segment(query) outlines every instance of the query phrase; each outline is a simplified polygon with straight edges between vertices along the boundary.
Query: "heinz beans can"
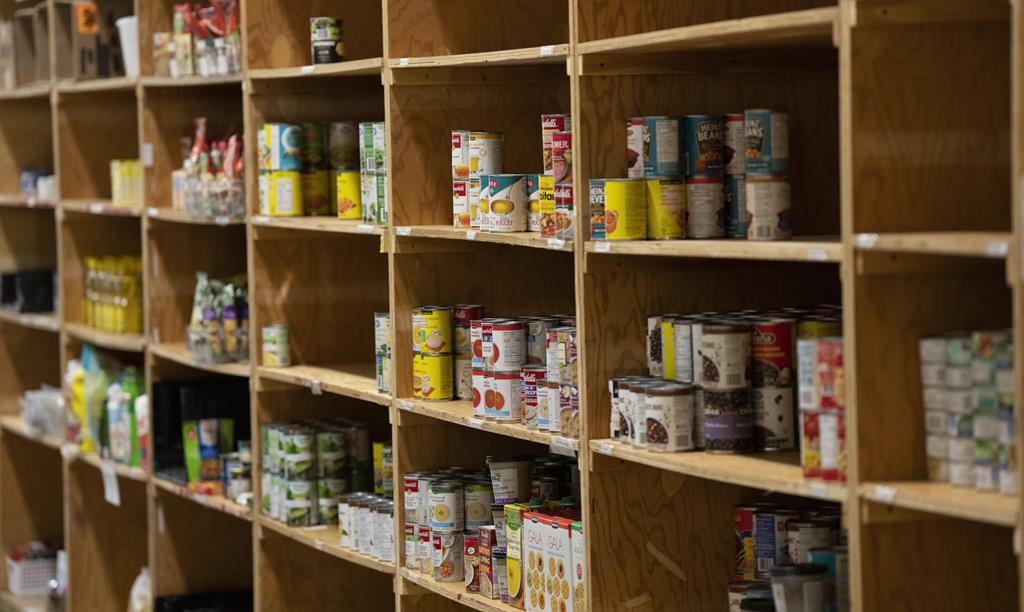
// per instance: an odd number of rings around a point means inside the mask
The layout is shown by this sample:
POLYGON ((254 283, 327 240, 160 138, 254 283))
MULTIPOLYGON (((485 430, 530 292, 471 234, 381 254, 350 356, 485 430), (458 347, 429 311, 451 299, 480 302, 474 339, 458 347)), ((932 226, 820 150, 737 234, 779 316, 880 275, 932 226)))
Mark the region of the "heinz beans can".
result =
POLYGON ((743 113, 730 113, 725 115, 723 148, 724 164, 724 171, 726 175, 741 175, 745 173, 746 159, 745 117, 743 113))
POLYGON ((686 195, 687 201, 686 216, 687 222, 686 233, 689 238, 703 239, 725 237, 725 216, 726 212, 724 202, 723 180, 719 178, 687 178, 686 183, 686 195))
POLYGON ((684 238, 686 234, 686 192, 685 181, 679 178, 648 178, 646 182, 647 224, 647 238, 652 239, 673 239, 684 238))
POLYGON ((649 116, 643 118, 644 124, 644 176, 674 176, 680 174, 680 132, 678 119, 665 116, 649 116))
POLYGON ((688 115, 685 119, 686 175, 690 177, 722 177, 724 168, 723 157, 723 140, 724 124, 723 117, 719 115, 688 115))
POLYGON ((745 124, 744 129, 746 137, 746 175, 787 175, 789 171, 788 126, 788 114, 765 109, 749 109, 744 112, 745 124))
POLYGON ((749 229, 749 214, 746 208, 746 180, 744 175, 726 175, 724 183, 724 195, 727 220, 726 235, 730 238, 747 238, 749 229))

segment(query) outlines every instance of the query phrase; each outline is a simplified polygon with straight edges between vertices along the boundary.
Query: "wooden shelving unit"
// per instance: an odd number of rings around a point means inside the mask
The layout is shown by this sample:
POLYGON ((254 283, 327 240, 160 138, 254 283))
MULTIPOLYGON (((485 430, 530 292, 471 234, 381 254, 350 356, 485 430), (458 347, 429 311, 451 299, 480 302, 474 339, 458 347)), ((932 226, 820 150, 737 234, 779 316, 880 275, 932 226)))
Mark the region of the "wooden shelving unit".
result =
POLYGON ((123 610, 139 567, 149 566, 156 595, 252 588, 258 610, 363 608, 409 612, 513 609, 403 567, 402 518, 396 518, 395 563, 383 562, 339 546, 337 527, 291 528, 226 499, 198 495, 168 479, 77 452, 56 439, 31 437, 18 417, 20 394, 45 384, 60 386, 64 367, 87 343, 114 351, 144 368, 149 390, 156 381, 223 377, 250 378, 250 424, 343 416, 368 423, 374 440, 393 440, 397 492, 404 472, 453 465, 479 466, 490 453, 556 453, 579 457, 587 555, 588 610, 723 609, 735 559, 731 511, 736 504, 783 497, 841 504, 850 554, 851 610, 1021 610, 1024 569, 1014 542, 1024 523, 1018 498, 927 481, 916 339, 955 329, 1012 327, 1016 349, 1017 406, 1024 406, 1024 223, 1014 203, 1024 198, 1024 76, 1024 13, 1014 3, 913 0, 768 0, 749 2, 586 0, 459 3, 250 0, 242 9, 243 74, 228 77, 175 79, 153 76, 150 35, 171 29, 171 1, 137 0, 142 76, 75 81, 64 78, 58 51, 68 44, 56 20, 61 0, 48 0, 50 78, 0 91, 0 271, 56 267, 58 301, 51 314, 0 313, 0 546, 41 538, 62 541, 69 555, 70 610, 123 610), (794 453, 735 456, 652 453, 609 440, 608 377, 643 371, 647 314, 763 307, 842 302, 844 309, 848 482, 844 485, 805 480, 794 453), (623 120, 632 116, 730 112, 755 107, 789 111, 794 240, 591 241, 585 187, 589 178, 623 176, 627 165, 623 120), (470 403, 413 400, 410 313, 417 304, 482 303, 488 316, 576 313, 578 326, 582 427, 579 440, 474 417, 470 403), (383 226, 326 217, 274 218, 259 213, 255 130, 261 122, 387 121, 390 222, 383 226), (572 114, 577 215, 575 240, 552 239, 533 233, 497 234, 452 227, 448 139, 453 128, 504 131, 506 169, 530 173, 541 166, 540 114, 572 114), (170 173, 182 164, 181 142, 201 115, 214 133, 245 133, 247 216, 197 221, 172 207, 170 173), (250 294, 249 362, 199 364, 185 345, 197 271, 221 278, 245 274, 250 294), (83 325, 84 257, 115 254, 140 255, 144 266, 145 326, 142 334, 110 334, 83 325), (344 18, 346 62, 310 65, 309 16, 344 18), (108 161, 145 159, 143 208, 112 206, 108 161), (373 312, 392 313, 394 378, 389 393, 379 393, 373 363, 373 312), (279 322, 289 326, 291 367, 262 367, 260 329, 279 322), (19 194, 22 168, 44 168, 58 175, 60 199, 52 203, 19 194), (111 470, 120 489, 120 507, 104 502, 103 473, 111 470))

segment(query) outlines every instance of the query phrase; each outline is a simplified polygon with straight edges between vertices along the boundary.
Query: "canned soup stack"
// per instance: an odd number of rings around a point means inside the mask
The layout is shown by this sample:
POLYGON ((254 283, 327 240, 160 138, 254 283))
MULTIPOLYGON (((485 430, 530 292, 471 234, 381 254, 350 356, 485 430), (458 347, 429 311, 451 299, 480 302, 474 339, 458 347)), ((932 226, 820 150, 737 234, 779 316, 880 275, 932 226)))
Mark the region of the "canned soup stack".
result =
POLYGON ((457 305, 453 306, 421 306, 413 309, 413 397, 429 400, 472 400, 474 416, 505 423, 515 423, 569 437, 579 437, 578 375, 575 318, 569 315, 537 316, 509 318, 483 318, 483 307, 479 305, 457 305))
MULTIPOLYGON (((661 453, 702 449, 712 453, 735 453, 794 450, 798 447, 796 387, 804 372, 816 380, 826 401, 800 402, 800 409, 820 413, 822 407, 837 408, 833 381, 835 368, 825 371, 820 366, 797 364, 798 347, 817 338, 841 333, 840 310, 837 306, 825 305, 811 308, 786 308, 769 311, 708 312, 690 315, 667 314, 648 317, 647 352, 648 374, 612 378, 609 382, 612 405, 609 434, 620 441, 661 453)), ((838 455, 825 471, 819 459, 814 475, 841 481, 844 473, 838 455)), ((841 339, 827 339, 827 355, 841 354, 841 339)))
POLYGON ((984 491, 1000 491, 1005 494, 1016 495, 1018 491, 1014 412, 1015 387, 1012 338, 1010 330, 998 330, 949 334, 921 339, 919 345, 925 414, 926 446, 929 479, 984 491))
POLYGON ((537 232, 544 236, 569 240, 573 238, 574 219, 572 191, 572 137, 570 116, 562 114, 541 115, 543 172, 538 174, 505 174, 503 160, 504 135, 496 132, 452 130, 453 225, 459 227, 490 232, 537 232))
POLYGON ((386 133, 384 122, 336 122, 295 124, 271 123, 261 125, 258 134, 260 158, 259 192, 260 214, 271 216, 322 216, 335 215, 341 219, 354 219, 373 224, 386 224, 388 219, 386 192, 386 133))
POLYGON ((766 109, 753 109, 724 115, 650 116, 629 118, 626 125, 628 178, 590 179, 589 190, 592 240, 609 240, 745 238, 752 240, 785 240, 791 237, 787 114, 766 109))

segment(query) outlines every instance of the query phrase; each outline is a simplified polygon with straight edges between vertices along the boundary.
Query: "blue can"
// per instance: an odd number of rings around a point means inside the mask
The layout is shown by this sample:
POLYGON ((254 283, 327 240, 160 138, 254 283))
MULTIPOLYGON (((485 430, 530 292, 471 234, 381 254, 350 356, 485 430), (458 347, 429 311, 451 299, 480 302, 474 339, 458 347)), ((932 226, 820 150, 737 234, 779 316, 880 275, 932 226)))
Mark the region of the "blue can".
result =
POLYGON ((839 569, 842 564, 845 577, 845 550, 837 548, 811 549, 810 554, 810 563, 825 565, 827 569, 826 579, 825 606, 826 612, 837 612, 840 598, 840 582, 839 569))
POLYGON ((679 119, 665 116, 648 116, 643 118, 644 122, 644 144, 646 151, 644 158, 644 176, 674 176, 680 174, 680 144, 679 119))
POLYGON ((746 175, 767 175, 776 176, 789 174, 788 127, 788 114, 767 109, 749 109, 744 112, 744 128, 746 144, 746 175))
POLYGON ((723 147, 725 122, 723 115, 686 115, 685 122, 686 173, 687 177, 721 177, 724 173, 724 151, 723 147))
POLYGON ((756 510, 754 515, 755 575, 758 579, 766 579, 771 577, 771 569, 777 565, 789 565, 787 531, 787 525, 790 520, 799 518, 799 513, 794 511, 774 509, 756 510))
POLYGON ((749 223, 745 202, 745 175, 726 175, 724 183, 724 194, 727 217, 726 224, 726 235, 730 238, 747 238, 749 223))

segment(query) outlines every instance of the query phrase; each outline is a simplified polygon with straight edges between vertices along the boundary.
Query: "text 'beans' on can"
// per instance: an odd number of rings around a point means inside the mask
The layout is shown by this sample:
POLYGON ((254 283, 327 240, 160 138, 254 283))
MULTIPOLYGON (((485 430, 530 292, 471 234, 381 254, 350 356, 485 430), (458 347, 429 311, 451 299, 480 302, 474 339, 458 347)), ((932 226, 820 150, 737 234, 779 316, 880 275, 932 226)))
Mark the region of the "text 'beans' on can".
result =
POLYGON ((724 169, 723 141, 724 137, 724 118, 720 115, 687 115, 685 119, 686 173, 687 177, 722 177, 724 169))

